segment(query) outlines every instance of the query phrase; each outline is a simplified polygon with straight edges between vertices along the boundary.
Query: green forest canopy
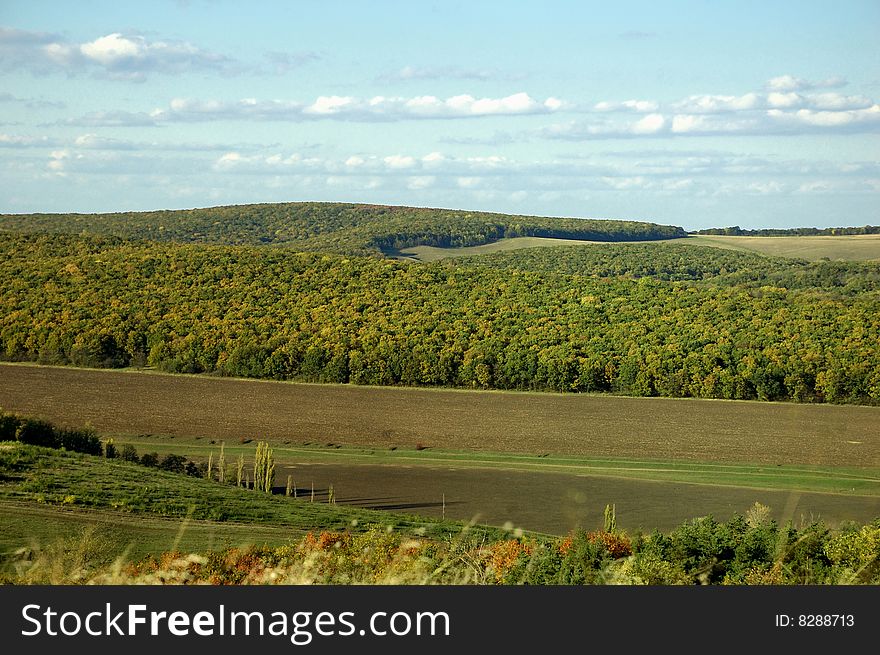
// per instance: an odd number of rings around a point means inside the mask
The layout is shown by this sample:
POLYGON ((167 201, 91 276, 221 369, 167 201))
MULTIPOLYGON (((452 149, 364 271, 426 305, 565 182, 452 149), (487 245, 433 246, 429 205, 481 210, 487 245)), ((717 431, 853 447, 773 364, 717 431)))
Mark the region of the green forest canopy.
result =
POLYGON ((150 365, 168 371, 361 384, 447 386, 745 399, 880 403, 880 294, 880 264, 830 262, 808 263, 698 247, 670 249, 670 244, 625 244, 525 250, 457 261, 423 264, 338 254, 297 252, 289 248, 133 242, 114 237, 0 233, 0 354, 7 359, 90 366, 150 365))
POLYGON ((54 214, 0 215, 0 232, 84 234, 168 242, 238 245, 285 245, 304 251, 326 251, 347 254, 379 254, 417 245, 455 247, 479 245, 503 238, 529 236, 605 241, 658 240, 688 236, 682 228, 643 222, 524 216, 465 211, 388 206, 309 202, 295 203, 244 205, 185 210, 96 214, 54 214))

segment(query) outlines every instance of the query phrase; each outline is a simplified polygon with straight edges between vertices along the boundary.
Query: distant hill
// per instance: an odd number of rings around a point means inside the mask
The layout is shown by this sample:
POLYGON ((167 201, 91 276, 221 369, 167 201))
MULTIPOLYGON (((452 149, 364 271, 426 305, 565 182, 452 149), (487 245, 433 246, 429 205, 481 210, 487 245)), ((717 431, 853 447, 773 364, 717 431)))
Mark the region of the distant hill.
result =
POLYGON ((94 214, 48 214, 0 215, 0 232, 77 234, 120 237, 128 240, 235 245, 284 245, 307 251, 327 251, 348 254, 392 254, 402 248, 424 245, 440 247, 474 246, 505 238, 529 236, 599 241, 641 241, 686 237, 686 232, 679 227, 632 221, 542 217, 453 210, 355 204, 310 202, 227 206, 200 209, 94 214))
POLYGON ((750 230, 736 226, 721 228, 710 228, 690 232, 690 234, 703 235, 736 236, 838 236, 853 235, 880 234, 880 226, 871 226, 867 225, 860 227, 841 227, 821 228, 807 227, 783 229, 774 229, 770 228, 750 230))

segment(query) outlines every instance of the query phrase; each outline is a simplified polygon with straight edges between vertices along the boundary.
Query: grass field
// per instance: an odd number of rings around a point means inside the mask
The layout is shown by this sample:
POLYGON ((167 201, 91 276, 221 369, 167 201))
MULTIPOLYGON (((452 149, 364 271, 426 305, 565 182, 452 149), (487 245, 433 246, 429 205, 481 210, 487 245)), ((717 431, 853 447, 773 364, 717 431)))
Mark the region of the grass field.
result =
POLYGON ((90 421, 98 431, 135 444, 139 452, 178 453, 203 461, 225 441, 228 462, 242 453, 250 459, 254 446, 240 439, 269 438, 279 463, 275 485, 283 487, 290 473, 302 496, 314 486, 321 501, 332 484, 339 504, 502 525, 509 522, 526 529, 561 535, 576 527, 597 527, 606 502, 618 505, 621 525, 629 529, 669 529, 694 516, 711 514, 725 518, 758 502, 770 506, 778 520, 821 518, 831 524, 880 516, 880 452, 877 430, 880 408, 519 393, 447 391, 297 384, 16 365, 0 366, 0 407, 71 425, 90 421))
MULTIPOLYGON (((669 243, 707 246, 816 261, 826 257, 833 260, 880 260, 880 235, 846 235, 829 237, 821 236, 795 236, 765 237, 699 235, 686 238, 637 243, 669 243)), ((607 243, 535 237, 516 237, 478 246, 457 248, 441 248, 429 246, 419 246, 402 250, 398 256, 402 258, 426 262, 452 257, 468 256, 528 248, 567 245, 593 245, 607 243)))
POLYGON ((289 498, 280 493, 272 495, 117 460, 7 443, 0 450, 0 552, 9 552, 17 548, 44 545, 62 537, 76 535, 89 527, 100 535, 100 545, 106 552, 105 560, 129 549, 129 556, 136 559, 147 553, 178 549, 202 550, 250 544, 282 544, 313 530, 363 530, 371 525, 390 526, 402 533, 438 537, 461 534, 464 524, 428 519, 399 512, 379 512, 363 508, 328 504, 324 488, 315 500, 289 498))
POLYGON ((803 236, 781 236, 775 237, 698 235, 681 241, 695 244, 755 252, 768 255, 803 259, 811 261, 817 261, 826 257, 832 260, 852 260, 856 261, 871 260, 880 261, 880 235, 803 236))
POLYGON ((592 245, 602 243, 597 241, 573 240, 538 237, 514 237, 476 246, 452 248, 443 248, 431 246, 417 246, 404 249, 399 252, 399 258, 416 260, 426 262, 435 261, 446 258, 476 255, 527 248, 566 245, 592 245))

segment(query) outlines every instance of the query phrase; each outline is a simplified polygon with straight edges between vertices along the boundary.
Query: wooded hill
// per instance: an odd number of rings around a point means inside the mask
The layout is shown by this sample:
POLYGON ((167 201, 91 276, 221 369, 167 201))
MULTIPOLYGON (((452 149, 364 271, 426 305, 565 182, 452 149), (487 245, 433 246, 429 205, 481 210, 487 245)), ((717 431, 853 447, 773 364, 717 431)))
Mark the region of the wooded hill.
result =
POLYGON ((150 365, 166 371, 344 383, 621 393, 626 395, 866 403, 880 403, 880 299, 877 264, 806 263, 705 248, 670 248, 670 244, 601 245, 512 252, 462 261, 426 264, 278 248, 138 242, 102 237, 0 234, 0 355, 6 359, 105 367, 150 365))
POLYGON ((454 247, 480 245, 503 238, 529 236, 602 241, 633 241, 677 238, 687 236, 683 228, 642 222, 525 216, 452 210, 336 203, 301 203, 241 205, 186 210, 95 214, 50 214, 0 215, 0 232, 79 234, 168 242, 237 245, 282 245, 305 251, 323 251, 347 254, 379 254, 419 245, 454 247))

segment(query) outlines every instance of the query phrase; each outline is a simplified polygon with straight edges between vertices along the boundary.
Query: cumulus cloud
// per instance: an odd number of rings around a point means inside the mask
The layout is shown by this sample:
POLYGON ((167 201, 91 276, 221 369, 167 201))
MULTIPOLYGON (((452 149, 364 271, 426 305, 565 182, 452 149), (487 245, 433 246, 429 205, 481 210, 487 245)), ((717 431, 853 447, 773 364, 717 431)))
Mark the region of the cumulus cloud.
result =
POLYGON ((112 111, 99 111, 89 113, 82 116, 68 119, 58 122, 64 125, 84 127, 156 127, 158 123, 155 116, 144 112, 112 111))
POLYGON ((603 101, 595 104, 593 110, 600 112, 613 112, 630 111, 639 113, 656 112, 659 106, 658 102, 645 100, 628 100, 620 102, 603 101))
POLYGON ((784 92, 795 91, 801 91, 822 88, 837 88, 847 85, 846 79, 840 76, 835 76, 822 80, 813 82, 791 75, 786 74, 769 79, 765 86, 768 90, 784 92))
POLYGON ((287 100, 260 100, 249 98, 231 102, 227 101, 177 98, 172 100, 166 108, 156 109, 149 113, 102 112, 67 121, 67 124, 89 126, 157 125, 170 122, 202 122, 224 120, 283 121, 335 120, 369 122, 409 120, 414 119, 447 119, 513 115, 531 115, 550 114, 563 109, 566 103, 551 96, 541 101, 522 92, 499 98, 478 98, 465 94, 442 98, 434 96, 393 97, 377 96, 362 98, 347 96, 320 96, 310 102, 287 100))
POLYGON ((847 95, 834 91, 812 92, 813 89, 823 89, 845 85, 845 79, 837 77, 815 82, 787 75, 769 80, 763 92, 751 92, 740 95, 724 94, 692 95, 667 105, 646 100, 604 101, 594 104, 591 118, 547 126, 534 133, 545 138, 571 140, 654 137, 728 135, 784 135, 821 132, 833 133, 871 132, 880 130, 880 105, 864 95, 847 95), (647 113, 644 117, 636 119, 625 115, 633 113, 647 113))
POLYGON ((84 72, 99 74, 116 79, 143 81, 152 73, 177 74, 198 70, 226 71, 231 67, 232 61, 226 56, 203 49, 185 41, 171 40, 150 40, 139 34, 110 33, 85 42, 72 42, 59 35, 6 28, 0 28, 0 58, 7 69, 23 69, 41 73, 57 71, 72 74, 84 72))

